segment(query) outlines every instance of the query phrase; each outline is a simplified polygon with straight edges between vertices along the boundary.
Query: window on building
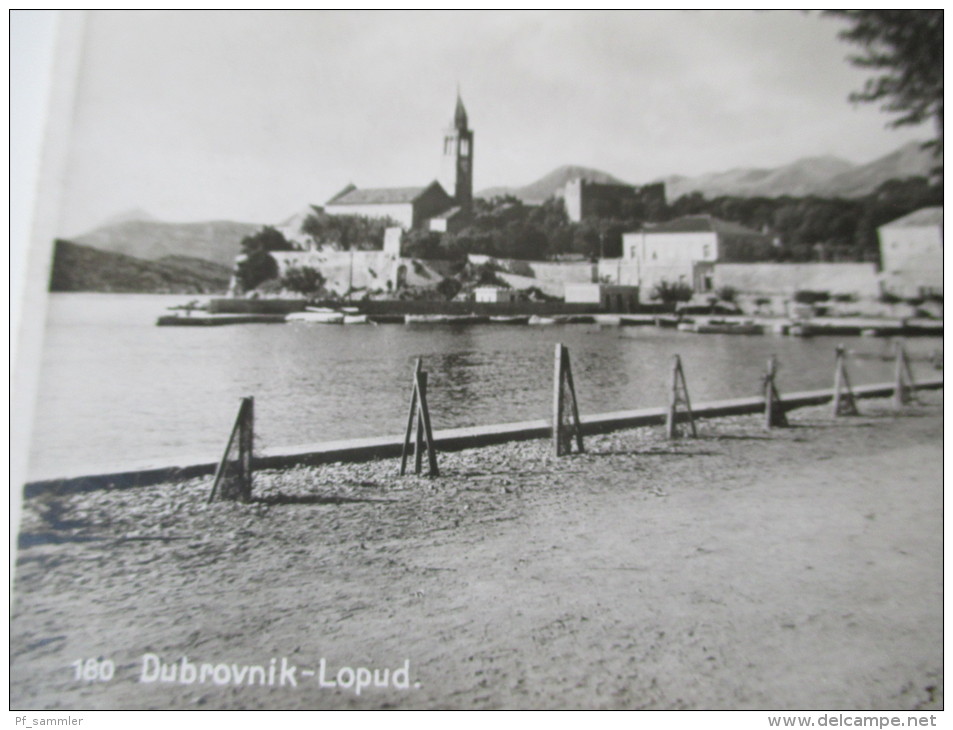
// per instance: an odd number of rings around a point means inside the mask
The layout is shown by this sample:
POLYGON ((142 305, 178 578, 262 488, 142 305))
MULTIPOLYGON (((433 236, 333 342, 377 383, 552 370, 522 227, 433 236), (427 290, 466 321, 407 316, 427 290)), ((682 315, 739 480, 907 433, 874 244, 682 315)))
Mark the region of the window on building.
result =
POLYGON ((703 259, 707 259, 706 260, 710 258, 710 245, 708 244, 704 244, 703 247, 703 259))
POLYGON ((652 254, 652 259, 655 260, 657 259, 657 252, 653 251, 652 254))
POLYGON ((460 152, 461 156, 466 157, 469 153, 469 147, 468 140, 462 138, 460 145, 460 152))

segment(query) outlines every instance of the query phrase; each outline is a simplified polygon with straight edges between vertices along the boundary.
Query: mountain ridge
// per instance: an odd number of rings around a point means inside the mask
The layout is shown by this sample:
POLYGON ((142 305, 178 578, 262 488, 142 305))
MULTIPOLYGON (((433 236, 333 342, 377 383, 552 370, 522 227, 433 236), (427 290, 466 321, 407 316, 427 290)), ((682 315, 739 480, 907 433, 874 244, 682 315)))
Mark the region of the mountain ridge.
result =
POLYGON ((222 293, 229 287, 230 269, 203 259, 183 256, 168 256, 152 262, 123 254, 106 251, 58 238, 55 242, 49 285, 50 292, 59 292, 174 293, 222 293))
MULTIPOLYGON (((866 163, 853 163, 833 155, 808 156, 774 168, 740 167, 693 176, 674 174, 652 181, 666 184, 666 199, 670 202, 697 191, 709 199, 721 196, 756 197, 804 196, 815 195, 834 197, 861 197, 870 193, 889 179, 928 175, 936 163, 920 142, 909 142, 894 151, 866 163)), ((495 186, 479 191, 476 196, 485 199, 501 195, 513 195, 528 204, 538 204, 554 195, 559 195, 568 180, 581 177, 591 182, 614 184, 628 184, 610 173, 593 168, 576 165, 565 165, 524 186, 495 186)))

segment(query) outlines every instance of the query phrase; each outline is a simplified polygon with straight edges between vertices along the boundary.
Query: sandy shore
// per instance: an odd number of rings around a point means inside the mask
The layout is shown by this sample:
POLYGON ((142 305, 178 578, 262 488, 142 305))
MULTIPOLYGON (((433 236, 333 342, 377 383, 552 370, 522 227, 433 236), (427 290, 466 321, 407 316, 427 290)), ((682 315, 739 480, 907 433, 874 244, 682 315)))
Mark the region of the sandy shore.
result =
POLYGON ((701 421, 699 439, 667 443, 660 428, 635 429, 587 439, 587 454, 554 460, 546 442, 528 442, 440 455, 441 479, 397 478, 395 461, 258 474, 255 504, 204 504, 210 480, 28 500, 24 505, 11 628, 11 707, 17 709, 537 708, 914 710, 942 708, 942 390, 895 415, 886 401, 862 401, 863 416, 833 420, 825 407, 791 412, 792 428, 764 432, 756 416, 701 421), (140 682, 146 653, 170 664, 209 665, 203 681, 140 682), (358 670, 409 667, 406 680, 390 671, 387 687, 327 687, 318 682, 323 658, 326 681, 362 676, 358 670), (77 681, 71 662, 89 657, 115 662, 111 681, 77 681), (249 666, 268 671, 275 657, 274 685, 248 684, 249 666))

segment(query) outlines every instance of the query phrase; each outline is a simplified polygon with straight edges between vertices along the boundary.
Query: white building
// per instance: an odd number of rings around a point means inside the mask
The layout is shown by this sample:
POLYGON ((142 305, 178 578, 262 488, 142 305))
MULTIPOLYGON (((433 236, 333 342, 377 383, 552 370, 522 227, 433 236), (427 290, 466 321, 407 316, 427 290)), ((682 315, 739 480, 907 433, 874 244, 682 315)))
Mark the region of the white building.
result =
POLYGON ((639 288, 635 286, 615 285, 595 283, 566 283, 564 287, 565 303, 590 304, 598 304, 604 311, 617 313, 637 311, 639 301, 639 288))
POLYGON ((716 262, 739 262, 762 261, 769 257, 774 244, 772 236, 755 231, 735 223, 721 220, 709 215, 690 215, 665 223, 646 226, 643 230, 623 235, 623 265, 635 263, 638 271, 639 283, 643 291, 649 292, 660 281, 689 283, 696 292, 712 291, 714 284, 713 270, 716 262))
POLYGON ((512 289, 500 287, 475 287, 474 292, 475 301, 479 303, 511 303, 517 301, 518 297, 518 292, 512 289))
POLYGON ((877 228, 880 244, 883 289, 902 297, 923 296, 929 294, 943 294, 943 237, 942 233, 943 207, 930 207, 921 209, 877 228))

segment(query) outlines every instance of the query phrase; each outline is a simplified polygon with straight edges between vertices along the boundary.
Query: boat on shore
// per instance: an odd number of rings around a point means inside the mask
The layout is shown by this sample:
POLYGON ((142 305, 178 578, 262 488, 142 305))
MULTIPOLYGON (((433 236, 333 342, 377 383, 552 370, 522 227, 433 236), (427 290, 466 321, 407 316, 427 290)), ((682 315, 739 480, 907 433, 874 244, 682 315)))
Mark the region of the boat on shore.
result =
POLYGON ((286 316, 286 321, 290 323, 298 322, 324 324, 343 324, 345 316, 343 313, 332 310, 323 310, 319 308, 308 308, 302 312, 292 312, 286 316))
POLYGON ((707 321, 697 322, 693 325, 693 331, 700 334, 718 334, 741 335, 759 335, 764 334, 764 329, 762 325, 757 324, 752 321, 728 321, 711 320, 707 321))
POLYGON ((404 324, 423 324, 427 325, 444 324, 456 325, 485 323, 489 322, 489 316, 471 315, 450 315, 430 314, 422 315, 408 314, 404 316, 404 324))
POLYGON ((527 324, 533 326, 547 326, 561 324, 561 320, 554 317, 549 317, 537 315, 532 315, 528 320, 527 324))
POLYGON ((514 315, 510 316, 490 316, 490 322, 496 324, 521 325, 528 324, 531 318, 531 315, 514 315))

